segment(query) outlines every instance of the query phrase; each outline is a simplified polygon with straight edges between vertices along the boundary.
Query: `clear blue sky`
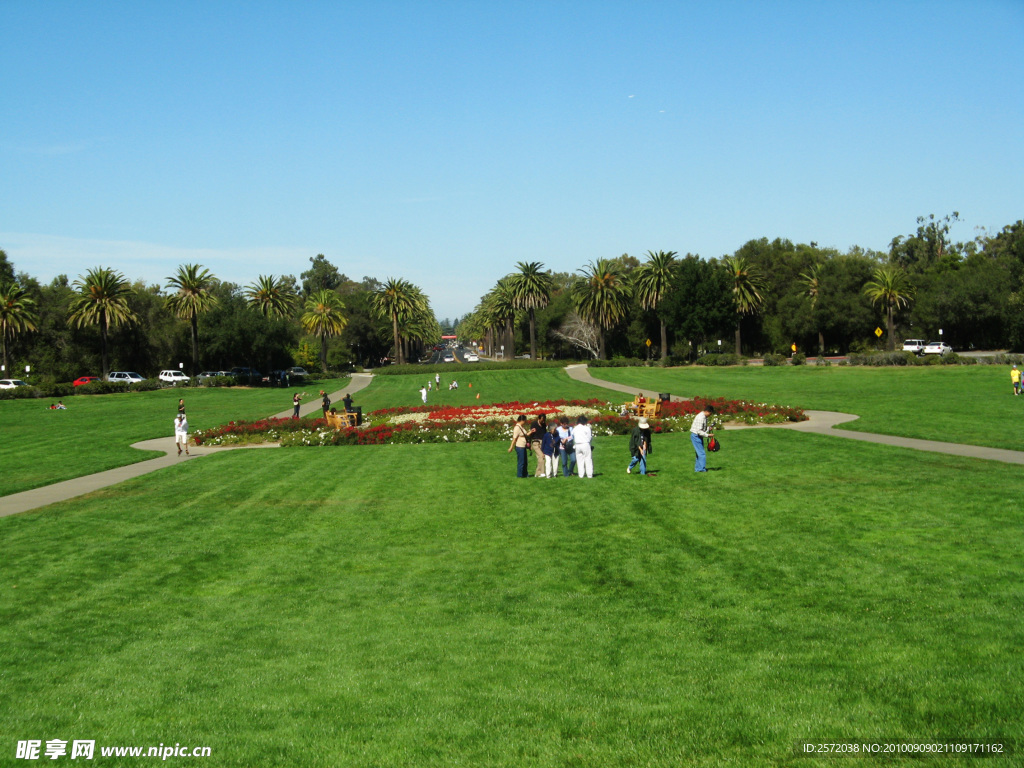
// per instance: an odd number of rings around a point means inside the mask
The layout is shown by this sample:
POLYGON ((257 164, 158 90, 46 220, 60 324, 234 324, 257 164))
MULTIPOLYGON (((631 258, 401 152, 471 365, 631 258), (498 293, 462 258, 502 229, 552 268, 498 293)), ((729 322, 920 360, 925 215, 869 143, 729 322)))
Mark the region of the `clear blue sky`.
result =
POLYGON ((556 271, 575 271, 593 259, 665 249, 717 258, 762 235, 829 246, 886 249, 893 236, 913 232, 917 215, 962 213, 954 238, 970 240, 978 226, 996 230, 1024 216, 1024 3, 1019 0, 944 2, 503 2, 430 0, 422 2, 46 2, 0 1, 0 246, 19 269, 45 280, 102 265, 160 284, 183 262, 200 262, 221 278, 244 284, 263 274, 300 274, 320 252, 351 277, 405 277, 425 289, 439 318, 463 314, 518 261, 540 261, 556 271))

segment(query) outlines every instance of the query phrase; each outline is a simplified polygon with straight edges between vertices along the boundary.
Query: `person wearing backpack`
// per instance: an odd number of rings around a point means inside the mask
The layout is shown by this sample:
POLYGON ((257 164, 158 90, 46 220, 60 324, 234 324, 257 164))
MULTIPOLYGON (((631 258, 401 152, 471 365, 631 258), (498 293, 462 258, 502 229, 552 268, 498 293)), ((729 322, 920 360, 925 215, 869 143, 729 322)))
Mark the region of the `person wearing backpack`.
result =
POLYGON ((646 458, 652 451, 651 431, 649 423, 645 417, 641 417, 637 425, 632 432, 630 438, 630 449, 631 459, 626 471, 629 475, 632 471, 633 467, 639 464, 641 475, 647 475, 647 465, 646 458))

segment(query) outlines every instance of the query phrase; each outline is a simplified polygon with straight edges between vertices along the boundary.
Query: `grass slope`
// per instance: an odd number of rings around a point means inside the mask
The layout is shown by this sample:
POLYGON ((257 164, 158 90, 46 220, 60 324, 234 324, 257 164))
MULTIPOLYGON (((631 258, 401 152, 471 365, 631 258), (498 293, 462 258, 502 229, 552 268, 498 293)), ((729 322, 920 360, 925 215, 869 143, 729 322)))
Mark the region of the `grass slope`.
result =
POLYGON ((695 366, 669 369, 641 368, 596 368, 589 371, 595 378, 685 396, 717 396, 786 405, 807 409, 827 410, 858 414, 861 419, 842 425, 844 429, 1024 451, 1024 431, 1019 427, 1024 408, 1024 397, 1013 397, 1007 368, 991 366, 947 367, 871 368, 838 366, 824 367, 753 367, 706 368, 695 366))
MULTIPOLYGON (((1014 467, 773 430, 734 432, 706 475, 695 475, 687 436, 659 436, 651 464, 658 477, 626 476, 626 438, 598 438, 595 479, 514 480, 514 460, 497 445, 393 446, 236 452, 189 463, 39 512, 0 519, 0 729, 14 738, 97 738, 97 744, 203 744, 214 750, 204 764, 223 766, 640 766, 789 764, 797 742, 847 739, 1020 738, 1024 657, 1021 497, 1024 483, 1014 467)), ((800 766, 832 765, 834 760, 799 759, 800 766)), ((877 764, 852 757, 843 766, 877 764)))
POLYGON ((238 418, 256 419, 290 409, 292 394, 300 389, 273 389, 219 388, 215 389, 173 390, 65 398, 68 411, 50 411, 47 407, 53 400, 0 400, 0 467, 0 496, 26 490, 144 460, 160 454, 132 449, 129 444, 142 440, 173 435, 173 424, 179 397, 185 397, 190 427, 194 429, 211 427, 238 418))

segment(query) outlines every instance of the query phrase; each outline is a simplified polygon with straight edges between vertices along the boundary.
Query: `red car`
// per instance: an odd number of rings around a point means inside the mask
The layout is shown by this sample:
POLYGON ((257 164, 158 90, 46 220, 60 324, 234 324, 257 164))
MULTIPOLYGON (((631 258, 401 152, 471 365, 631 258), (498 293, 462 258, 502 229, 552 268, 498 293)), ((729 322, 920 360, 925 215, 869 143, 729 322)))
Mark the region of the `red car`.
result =
POLYGON ((73 386, 76 387, 100 380, 99 377, 89 376, 82 376, 77 379, 73 382, 73 386))

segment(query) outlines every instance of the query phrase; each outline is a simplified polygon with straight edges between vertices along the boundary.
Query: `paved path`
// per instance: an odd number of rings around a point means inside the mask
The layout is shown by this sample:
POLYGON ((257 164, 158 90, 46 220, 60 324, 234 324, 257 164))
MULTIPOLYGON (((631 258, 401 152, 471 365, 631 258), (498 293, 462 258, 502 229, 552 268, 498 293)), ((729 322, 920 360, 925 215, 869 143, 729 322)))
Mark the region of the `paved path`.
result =
MULTIPOLYGON (((1024 452, 978 446, 835 429, 837 425, 858 419, 858 415, 827 411, 805 410, 808 421, 768 425, 729 425, 728 430, 755 428, 779 428, 894 446, 971 458, 977 458, 1015 464, 1024 464, 1024 452)), ((657 392, 606 381, 593 377, 586 365, 573 365, 565 367, 567 374, 572 378, 579 381, 632 395, 641 392, 649 399, 659 397, 657 392)), ((671 401, 681 401, 691 399, 673 395, 671 401)))
MULTIPOLYGON (((57 502, 73 498, 176 464, 227 450, 242 448, 277 447, 277 443, 247 446, 190 446, 189 455, 177 456, 173 436, 137 442, 130 447, 141 450, 165 452, 163 456, 23 492, 0 497, 0 517, 21 513, 57 502)), ((330 395, 332 402, 339 402, 348 393, 354 393, 368 386, 372 379, 372 374, 353 374, 347 385, 342 389, 330 395)), ((319 414, 321 399, 317 396, 308 403, 300 407, 300 416, 319 414)), ((293 410, 289 409, 272 418, 290 418, 293 410)))

